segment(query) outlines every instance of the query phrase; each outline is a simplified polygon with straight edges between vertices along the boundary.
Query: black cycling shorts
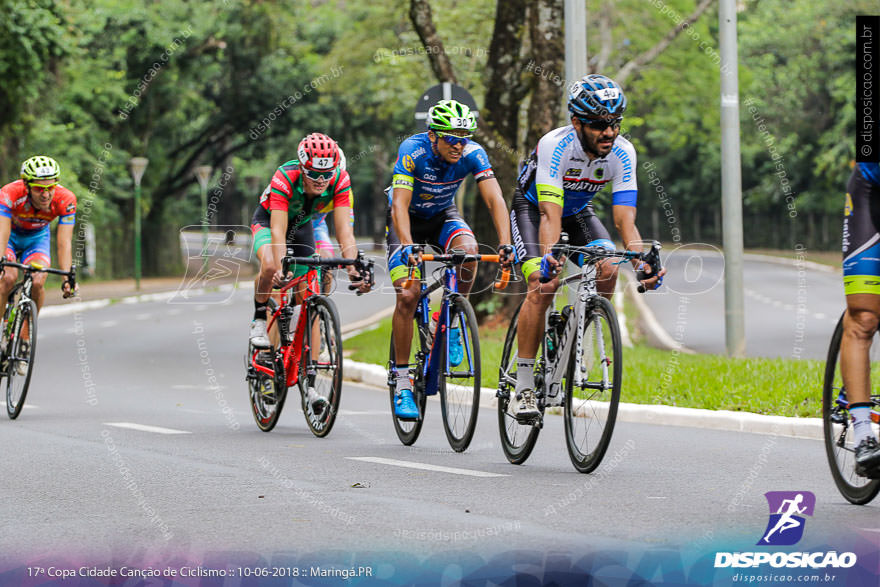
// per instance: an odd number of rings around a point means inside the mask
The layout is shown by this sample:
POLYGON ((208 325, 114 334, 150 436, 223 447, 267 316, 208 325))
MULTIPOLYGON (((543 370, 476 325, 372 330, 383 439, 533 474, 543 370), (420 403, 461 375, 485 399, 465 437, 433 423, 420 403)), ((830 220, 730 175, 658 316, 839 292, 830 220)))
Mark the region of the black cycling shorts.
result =
POLYGON ((845 291, 846 295, 862 293, 880 294, 880 232, 880 187, 864 178, 856 165, 848 182, 844 215, 843 238, 843 270, 845 291))

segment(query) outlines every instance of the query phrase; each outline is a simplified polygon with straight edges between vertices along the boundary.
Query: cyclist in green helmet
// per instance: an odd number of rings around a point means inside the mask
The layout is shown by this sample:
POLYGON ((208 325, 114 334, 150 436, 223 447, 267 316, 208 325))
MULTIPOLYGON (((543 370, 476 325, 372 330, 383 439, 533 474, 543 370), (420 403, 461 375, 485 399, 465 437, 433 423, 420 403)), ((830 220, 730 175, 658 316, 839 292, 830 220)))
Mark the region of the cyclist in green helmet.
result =
MULTIPOLYGON (((395 348, 395 367, 393 375, 396 382, 395 415, 403 419, 417 419, 419 415, 413 396, 407 368, 412 338, 413 321, 420 292, 417 282, 404 290, 403 285, 408 275, 408 265, 414 244, 428 244, 441 252, 455 248, 470 254, 478 253, 477 243, 473 233, 455 206, 454 197, 466 175, 473 175, 497 231, 502 256, 512 260, 510 229, 506 204, 485 150, 470 138, 477 127, 475 116, 466 105, 454 100, 441 100, 429 110, 427 119, 428 131, 411 136, 400 145, 391 185, 386 191, 388 199, 386 243, 390 278, 395 287, 397 299, 393 320, 395 348)), ((465 296, 471 290, 476 269, 474 263, 462 265, 459 288, 465 296)), ((460 332, 453 329, 450 333, 450 362, 455 366, 462 361, 460 332)))

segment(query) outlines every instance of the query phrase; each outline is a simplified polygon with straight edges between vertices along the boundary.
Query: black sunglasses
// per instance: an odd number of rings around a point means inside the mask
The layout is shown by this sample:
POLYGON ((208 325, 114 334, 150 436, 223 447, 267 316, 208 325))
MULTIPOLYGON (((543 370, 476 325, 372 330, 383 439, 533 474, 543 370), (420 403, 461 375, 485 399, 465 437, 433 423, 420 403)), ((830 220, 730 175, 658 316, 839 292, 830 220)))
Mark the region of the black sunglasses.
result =
POLYGON ((613 127, 615 129, 619 128, 622 121, 622 117, 607 120, 601 119, 593 119, 581 118, 577 118, 581 123, 590 127, 592 130, 603 131, 609 127, 613 127))

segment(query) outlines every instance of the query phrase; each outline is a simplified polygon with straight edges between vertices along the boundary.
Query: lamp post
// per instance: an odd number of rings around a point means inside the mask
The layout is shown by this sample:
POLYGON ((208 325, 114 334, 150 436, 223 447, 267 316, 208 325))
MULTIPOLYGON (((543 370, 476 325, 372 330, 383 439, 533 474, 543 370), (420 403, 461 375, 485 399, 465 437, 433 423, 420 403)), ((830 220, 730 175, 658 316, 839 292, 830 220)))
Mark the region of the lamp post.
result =
POLYGON ((208 263, 207 251, 208 229, 207 206, 207 191, 208 181, 212 172, 212 166, 203 165, 199 166, 194 169, 194 174, 200 186, 201 190, 202 216, 202 251, 203 261, 202 272, 206 271, 208 263))
POLYGON ((136 290, 140 290, 141 267, 141 180, 149 161, 146 157, 132 157, 129 162, 131 174, 135 185, 134 221, 135 227, 135 265, 134 270, 136 290))

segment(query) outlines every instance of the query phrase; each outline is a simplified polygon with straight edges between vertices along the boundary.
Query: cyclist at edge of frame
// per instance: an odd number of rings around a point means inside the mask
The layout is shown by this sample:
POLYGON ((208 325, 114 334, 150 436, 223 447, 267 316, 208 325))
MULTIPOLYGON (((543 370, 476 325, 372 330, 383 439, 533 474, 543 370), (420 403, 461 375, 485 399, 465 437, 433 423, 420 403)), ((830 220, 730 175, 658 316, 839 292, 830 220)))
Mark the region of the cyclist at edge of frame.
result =
MULTIPOLYGON (((470 138, 477 127, 476 118, 467 106, 455 100, 441 100, 429 109, 427 119, 428 130, 405 139, 400 145, 391 185, 386 191, 388 198, 386 238, 389 274, 396 291, 396 302, 392 325, 394 334, 395 366, 391 377, 396 381, 395 398, 395 417, 412 421, 419 418, 419 411, 414 400, 408 366, 413 330, 413 319, 420 296, 420 284, 418 279, 407 288, 403 287, 408 275, 408 264, 421 262, 421 254, 412 255, 413 244, 429 244, 441 253, 455 248, 469 254, 478 254, 478 248, 475 236, 455 205, 454 196, 467 175, 472 173, 477 183, 477 188, 489 211, 499 239, 499 252, 504 266, 508 266, 513 259, 506 205, 499 185, 484 148, 470 138)), ((476 262, 462 264, 459 279, 459 290, 464 296, 470 292, 476 272, 476 262)), ((455 328, 450 333, 450 362, 455 366, 463 360, 461 333, 455 328)))
MULTIPOLYGON (((34 156, 23 162, 20 173, 21 179, 0 187, 0 250, 5 250, 5 258, 10 261, 47 267, 51 266, 50 243, 50 224, 55 218, 59 218, 56 232, 56 248, 59 268, 63 271, 70 271, 72 263, 72 244, 77 200, 72 192, 58 183, 61 168, 54 159, 46 156, 34 156)), ((4 268, 0 277, 0 312, 5 308, 9 294, 17 281, 18 270, 14 268, 4 268)), ((32 295, 39 311, 44 302, 46 273, 35 273, 33 277, 32 295)), ((65 298, 75 295, 78 285, 72 290, 67 277, 63 277, 61 288, 65 298)))
MULTIPOLYGON (((641 238, 635 223, 637 198, 636 155, 633 145, 618 133, 627 104, 625 94, 617 83, 604 75, 594 74, 582 78, 571 86, 568 99, 571 124, 545 134, 521 168, 510 214, 517 259, 527 283, 527 294, 519 315, 516 399, 510 402, 512 416, 523 422, 539 415, 534 389, 535 358, 544 324, 543 317, 560 283, 555 276, 561 268, 562 260, 550 254, 563 229, 569 234, 571 245, 582 246, 598 240, 602 246, 614 248, 607 230, 595 213, 591 201, 606 184, 612 185, 612 212, 614 224, 627 250, 641 251, 641 238), (542 284, 538 281, 541 276, 551 281, 542 284)), ((618 265, 607 259, 598 264, 597 288, 600 294, 610 299, 615 289, 618 265)), ((662 283, 663 269, 658 275, 647 277, 651 269, 641 261, 633 260, 641 281, 647 289, 656 289, 662 283)))
POLYGON ((880 322, 880 219, 880 163, 856 163, 847 185, 842 244, 843 254, 843 273, 847 307, 843 324, 844 329, 840 347, 840 369, 853 423, 855 463, 856 473, 871 478, 880 478, 880 444, 871 429, 870 373, 871 369, 869 353, 873 338, 880 322))
MULTIPOLYGON (((307 257, 315 255, 316 247, 312 217, 318 210, 332 201, 334 226, 343 257, 353 259, 357 257, 357 249, 352 227, 349 221, 352 203, 351 181, 348 172, 340 168, 340 151, 334 139, 320 133, 312 133, 301 140, 297 149, 297 159, 290 160, 279 167, 262 193, 252 219, 253 248, 260 261, 260 270, 255 280, 254 313, 250 329, 250 343, 256 348, 269 348, 271 344, 266 330, 268 303, 273 286, 280 286, 287 276, 300 277, 309 271, 307 266, 293 266, 288 276, 282 274, 281 262, 288 249, 292 249, 294 256, 307 257)), ((353 266, 348 266, 349 280, 363 293, 370 291, 370 285, 353 266)), ((300 303, 306 286, 302 283, 296 292, 296 302, 300 303)), ((312 397, 308 401, 319 402, 324 398, 312 397)), ((318 396, 310 388, 309 395, 318 396)), ((320 406, 313 406, 319 414, 320 406)))

